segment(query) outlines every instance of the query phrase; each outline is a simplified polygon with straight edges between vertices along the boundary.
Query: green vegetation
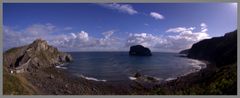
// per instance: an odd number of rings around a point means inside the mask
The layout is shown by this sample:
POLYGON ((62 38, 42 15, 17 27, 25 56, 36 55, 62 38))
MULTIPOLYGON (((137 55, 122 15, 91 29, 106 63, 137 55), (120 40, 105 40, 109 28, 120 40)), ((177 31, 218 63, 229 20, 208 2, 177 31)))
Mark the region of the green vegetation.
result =
POLYGON ((6 68, 4 68, 3 71, 3 94, 6 95, 28 95, 39 94, 40 92, 30 83, 24 78, 23 74, 12 74, 8 73, 6 68))
POLYGON ((3 74, 3 94, 6 95, 25 95, 30 93, 24 88, 24 87, 21 82, 16 76, 12 75, 11 75, 7 72, 5 68, 4 67, 3 74))
POLYGON ((205 93, 208 94, 237 94, 237 65, 235 62, 235 64, 227 66, 225 66, 217 71, 213 78, 211 79, 209 84, 206 89, 206 91, 209 91, 205 93))
POLYGON ((204 81, 202 82, 194 83, 190 86, 186 87, 187 86, 181 88, 175 89, 174 90, 169 87, 158 87, 152 90, 151 93, 152 94, 167 95, 171 94, 178 95, 222 95, 220 94, 227 95, 236 95, 237 93, 237 64, 235 63, 236 64, 227 65, 220 68, 214 73, 213 74, 210 79, 203 79, 204 81))

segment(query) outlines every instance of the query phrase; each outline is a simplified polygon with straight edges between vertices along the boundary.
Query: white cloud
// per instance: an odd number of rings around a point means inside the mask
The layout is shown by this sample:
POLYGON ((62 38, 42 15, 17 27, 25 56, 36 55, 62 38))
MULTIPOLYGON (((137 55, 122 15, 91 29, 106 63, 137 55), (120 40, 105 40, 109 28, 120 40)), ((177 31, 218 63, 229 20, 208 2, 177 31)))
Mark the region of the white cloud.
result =
POLYGON ((201 28, 201 32, 207 32, 208 31, 207 26, 205 23, 202 23, 200 24, 201 28))
POLYGON ((74 33, 69 33, 72 35, 73 39, 77 38, 77 35, 74 33))
POLYGON ((105 32, 102 33, 106 39, 110 38, 114 32, 113 30, 105 32))
MULTIPOLYGON (((203 39, 205 39, 210 38, 208 34, 201 29, 200 31, 196 32, 194 31, 196 27, 188 27, 190 28, 184 27, 178 27, 174 28, 171 28, 165 31, 169 34, 164 35, 160 35, 158 36, 146 33, 130 33, 128 37, 126 42, 126 46, 130 46, 140 44, 144 46, 148 47, 152 50, 159 51, 169 51, 174 52, 189 48, 191 47, 191 45, 203 39)), ((206 27, 203 29, 207 29, 207 25, 205 24, 200 26, 202 27, 200 28, 206 27)))
MULTIPOLYGON (((113 50, 117 50, 121 49, 119 47, 124 45, 118 45, 122 43, 120 43, 118 38, 114 38, 112 35, 116 32, 112 30, 108 31, 102 33, 104 37, 98 38, 94 38, 96 37, 89 36, 89 33, 85 31, 82 31, 74 33, 70 33, 64 32, 66 33, 60 33, 56 34, 51 32, 58 28, 49 23, 47 24, 34 24, 25 28, 18 30, 16 30, 10 27, 6 26, 3 27, 4 43, 4 50, 14 47, 16 47, 32 43, 35 39, 40 38, 47 40, 49 44, 59 48, 59 49, 63 50, 72 51, 70 50, 81 51, 92 51, 90 50, 96 51, 113 50), (38 32, 36 33, 33 32, 38 32)), ((64 29, 61 30, 65 31, 64 29)))
POLYGON ((20 42, 22 41, 19 41, 21 38, 22 37, 21 32, 16 31, 10 27, 6 26, 3 25, 3 49, 5 50, 9 48, 14 47, 21 45, 22 45, 24 44, 20 42))
POLYGON ((54 28, 57 28, 53 25, 49 23, 45 24, 34 24, 28 27, 24 30, 24 33, 31 34, 33 36, 40 36, 45 35, 49 33, 53 33, 56 29, 54 28))
POLYGON ((27 27, 23 29, 18 29, 11 27, 7 26, 3 26, 4 45, 4 49, 8 49, 8 48, 20 46, 31 43, 34 40, 38 38, 50 39, 52 38, 48 35, 52 35, 56 30, 56 26, 50 23, 45 23, 47 24, 34 24, 27 27))
POLYGON ((171 28, 166 31, 166 32, 170 32, 179 33, 176 35, 172 35, 168 37, 178 40, 179 39, 184 39, 190 41, 195 41, 193 42, 198 41, 204 39, 209 38, 209 35, 207 33, 207 25, 205 24, 201 24, 201 30, 200 32, 196 32, 192 31, 196 28, 194 27, 185 28, 187 27, 181 27, 171 28))
POLYGON ((143 25, 148 26, 150 25, 146 23, 143 25))
POLYGON ((40 37, 43 39, 47 40, 49 44, 57 47, 61 49, 70 50, 74 49, 76 51, 88 51, 92 50, 96 51, 107 50, 128 50, 130 46, 140 44, 150 48, 154 51, 179 51, 183 49, 190 48, 192 44, 199 41, 203 39, 210 38, 207 32, 208 29, 206 23, 201 23, 199 31, 195 31, 195 27, 183 27, 169 28, 164 35, 158 34, 160 35, 154 35, 146 32, 142 33, 131 33, 126 37, 114 37, 115 32, 114 30, 110 30, 102 33, 102 37, 98 38, 91 36, 91 33, 84 31, 77 32, 73 33, 74 32, 69 32, 69 33, 62 29, 66 33, 52 33, 58 28, 51 24, 34 24, 25 28, 21 29, 15 29, 7 26, 3 26, 3 33, 4 49, 20 46, 31 43, 31 42, 40 37))
POLYGON ((119 39, 117 38, 112 37, 112 35, 113 35, 115 31, 113 30, 109 30, 111 31, 107 31, 102 33, 104 37, 105 38, 100 38, 98 41, 99 45, 103 47, 111 47, 115 46, 116 49, 117 48, 119 47, 118 45, 116 48, 116 43, 117 44, 119 44, 119 41, 118 43, 119 39))
POLYGON ((66 34, 63 35, 65 36, 61 39, 56 39, 59 44, 55 43, 55 46, 66 48, 80 48, 91 47, 97 45, 96 43, 96 39, 91 37, 90 37, 88 33, 84 31, 81 31, 81 32, 66 34))
POLYGON ((172 46, 172 49, 179 50, 185 49, 186 48, 190 48, 192 44, 193 44, 201 40, 210 38, 210 37, 207 32, 207 25, 202 23, 201 25, 200 23, 201 29, 200 27, 200 31, 194 31, 196 27, 188 27, 190 28, 185 27, 181 27, 171 28, 165 31, 168 32, 172 32, 175 34, 173 35, 168 35, 167 37, 172 46))
POLYGON ((65 27, 64 30, 72 30, 74 28, 70 27, 65 27))
POLYGON ((157 20, 165 19, 164 18, 164 16, 156 12, 150 12, 150 16, 156 19, 157 20))
POLYGON ((185 28, 187 27, 179 27, 175 28, 171 28, 166 31, 167 32, 175 32, 175 33, 187 31, 191 31, 195 29, 195 27, 185 28))
POLYGON ((82 41, 86 42, 89 41, 89 37, 87 32, 83 31, 81 31, 81 32, 77 34, 77 38, 82 41))
POLYGON ((166 40, 158 36, 155 36, 151 34, 145 33, 130 33, 127 39, 126 46, 128 47, 134 45, 138 45, 138 44, 142 45, 146 47, 153 47, 157 44, 165 44, 167 43, 166 40))
POLYGON ((136 14, 139 12, 135 10, 131 5, 127 4, 121 4, 113 3, 111 4, 99 4, 101 5, 107 8, 108 8, 120 11, 121 12, 127 13, 131 15, 136 14))
POLYGON ((115 32, 112 30, 104 32, 103 33, 103 37, 101 38, 95 38, 88 35, 90 34, 84 31, 83 31, 76 33, 65 34, 65 36, 60 39, 55 40, 55 41, 54 45, 58 46, 58 47, 74 49, 79 50, 89 51, 94 50, 94 51, 109 50, 115 50, 119 49, 118 47, 120 46, 117 38, 113 38, 112 35, 115 32), (63 39, 65 40, 62 40, 63 39))

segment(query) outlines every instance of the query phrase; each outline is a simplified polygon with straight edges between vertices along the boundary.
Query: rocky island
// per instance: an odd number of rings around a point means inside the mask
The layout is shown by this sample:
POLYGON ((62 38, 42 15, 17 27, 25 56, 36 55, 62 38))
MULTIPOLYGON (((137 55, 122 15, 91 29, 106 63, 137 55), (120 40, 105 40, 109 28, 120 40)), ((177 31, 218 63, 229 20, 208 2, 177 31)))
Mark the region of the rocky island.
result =
POLYGON ((131 46, 130 48, 129 55, 132 56, 152 56, 152 54, 149 48, 147 48, 141 45, 134 45, 136 46, 131 46))

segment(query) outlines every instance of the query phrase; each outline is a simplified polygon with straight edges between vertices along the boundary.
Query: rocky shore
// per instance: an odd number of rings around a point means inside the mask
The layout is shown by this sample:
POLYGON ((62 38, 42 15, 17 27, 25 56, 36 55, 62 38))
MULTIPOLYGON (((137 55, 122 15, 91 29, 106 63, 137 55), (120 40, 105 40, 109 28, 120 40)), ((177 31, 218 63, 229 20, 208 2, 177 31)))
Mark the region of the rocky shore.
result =
POLYGON ((34 72, 36 73, 26 74, 26 76, 27 80, 38 88, 43 92, 39 92, 39 94, 44 95, 104 95, 129 94, 129 93, 124 90, 123 90, 120 88, 116 88, 109 84, 104 83, 106 82, 101 82, 93 81, 71 75, 66 71, 62 69, 57 69, 53 67, 51 68, 47 68, 40 71, 34 72))

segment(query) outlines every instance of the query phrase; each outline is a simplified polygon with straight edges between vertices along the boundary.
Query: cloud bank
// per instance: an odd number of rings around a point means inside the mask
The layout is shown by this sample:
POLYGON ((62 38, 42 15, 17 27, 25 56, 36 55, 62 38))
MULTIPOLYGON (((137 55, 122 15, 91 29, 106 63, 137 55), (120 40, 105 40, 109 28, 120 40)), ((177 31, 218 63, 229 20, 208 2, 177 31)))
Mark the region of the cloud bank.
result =
POLYGON ((150 47, 154 50, 159 51, 181 51, 179 50, 190 48, 192 44, 197 42, 201 40, 210 38, 207 32, 207 26, 205 23, 201 23, 200 26, 201 31, 195 31, 193 30, 197 27, 188 27, 190 28, 185 27, 181 27, 171 28, 167 30, 166 29, 166 33, 170 33, 164 36, 162 35, 154 35, 146 33, 133 33, 135 34, 130 33, 127 40, 126 46, 128 46, 140 44, 145 46, 150 47))
POLYGON ((53 24, 48 23, 46 24, 34 24, 27 27, 23 29, 16 29, 12 27, 6 26, 3 27, 4 45, 5 50, 13 47, 25 45, 30 43, 36 39, 41 38, 47 40, 49 44, 57 47, 65 51, 127 51, 130 46, 140 44, 150 48, 154 51, 165 51, 174 52, 179 51, 183 49, 190 48, 192 44, 201 40, 204 39, 210 38, 207 32, 208 30, 206 23, 201 23, 199 27, 200 31, 194 29, 198 27, 180 27, 170 28, 165 31, 166 35, 160 35, 163 33, 153 35, 149 32, 130 33, 125 37, 118 37, 114 35, 117 31, 112 30, 101 32, 102 36, 98 38, 90 35, 91 34, 83 30, 79 32, 68 32, 64 27, 62 30, 53 24), (63 31, 66 33, 56 33, 57 30, 63 31))

